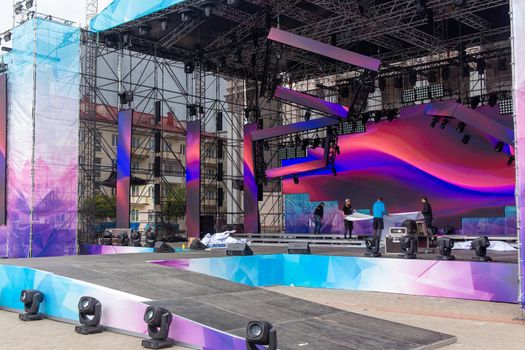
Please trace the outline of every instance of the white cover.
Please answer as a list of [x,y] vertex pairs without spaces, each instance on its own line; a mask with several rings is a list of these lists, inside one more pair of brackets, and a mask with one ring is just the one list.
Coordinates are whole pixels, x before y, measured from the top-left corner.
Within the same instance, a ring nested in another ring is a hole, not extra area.
[[200,241],[211,249],[224,248],[229,244],[234,243],[247,243],[246,239],[239,239],[229,236],[237,231],[233,230],[231,231],[227,231],[219,233],[216,233],[212,235],[208,233],[204,238]]
[[[487,249],[487,250],[496,251],[515,251],[517,250],[513,246],[506,242],[502,241],[490,241],[490,245]],[[454,244],[453,250],[470,250],[472,241],[460,242],[455,241]]]

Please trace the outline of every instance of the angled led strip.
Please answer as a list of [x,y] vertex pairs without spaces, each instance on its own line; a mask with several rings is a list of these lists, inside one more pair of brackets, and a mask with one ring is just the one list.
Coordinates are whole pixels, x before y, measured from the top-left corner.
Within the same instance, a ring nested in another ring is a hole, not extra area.
[[282,87],[278,86],[275,92],[274,97],[279,99],[292,102],[302,106],[310,108],[328,114],[342,118],[347,118],[348,108],[343,106],[336,103],[329,102],[323,99],[299,92]]
[[379,71],[380,64],[380,60],[346,50],[327,44],[275,28],[271,28],[268,39],[297,48],[330,58],[356,66],[377,72]]

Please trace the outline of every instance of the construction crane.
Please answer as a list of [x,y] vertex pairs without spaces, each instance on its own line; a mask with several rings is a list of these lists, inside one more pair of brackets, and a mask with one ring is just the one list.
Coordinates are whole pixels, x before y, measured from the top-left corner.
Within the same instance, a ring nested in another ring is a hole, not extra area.
[[86,0],[86,26],[89,26],[90,21],[98,14],[98,0]]

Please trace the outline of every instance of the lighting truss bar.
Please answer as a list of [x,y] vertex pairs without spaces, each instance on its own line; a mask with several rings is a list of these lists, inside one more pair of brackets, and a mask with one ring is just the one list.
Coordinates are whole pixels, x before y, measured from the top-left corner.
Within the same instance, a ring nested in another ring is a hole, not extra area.
[[274,41],[314,53],[359,67],[378,72],[381,63],[380,60],[346,50],[330,45],[308,38],[275,28],[271,28],[268,39]]
[[252,132],[252,137],[253,141],[258,141],[263,140],[270,139],[291,134],[294,134],[317,129],[325,128],[334,125],[336,125],[340,122],[336,119],[328,117],[320,118],[296,123],[277,127],[258,130]]

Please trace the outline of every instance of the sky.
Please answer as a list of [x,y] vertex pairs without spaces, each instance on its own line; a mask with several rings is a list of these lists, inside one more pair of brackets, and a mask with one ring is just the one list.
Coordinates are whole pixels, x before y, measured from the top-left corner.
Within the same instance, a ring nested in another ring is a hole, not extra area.
[[[35,0],[38,8],[38,12],[48,15],[49,14],[53,16],[73,21],[78,25],[85,26],[85,14],[86,0]],[[1,6],[3,11],[0,11],[0,34],[14,26],[13,25],[13,21],[12,14],[13,16],[12,6]],[[106,7],[112,0],[98,0],[99,4],[98,6],[99,11]],[[11,4],[13,0],[0,0],[0,4]]]

